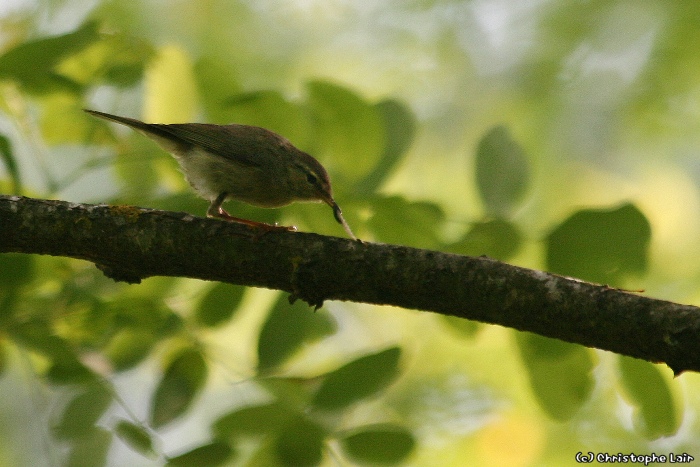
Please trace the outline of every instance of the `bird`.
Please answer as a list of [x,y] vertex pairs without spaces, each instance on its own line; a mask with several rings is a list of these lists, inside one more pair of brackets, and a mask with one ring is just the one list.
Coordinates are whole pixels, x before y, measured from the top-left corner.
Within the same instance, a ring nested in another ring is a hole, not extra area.
[[297,201],[324,202],[333,209],[334,217],[352,239],[358,240],[345,220],[341,210],[333,197],[329,174],[317,159],[295,147],[289,140],[265,128],[239,124],[224,125],[201,123],[161,124],[157,123],[146,123],[136,119],[88,109],[82,109],[92,116],[128,126],[153,140],[176,159],[187,181],[199,195],[210,202],[206,216],[244,224],[263,231],[295,231],[296,227],[264,223],[232,216],[221,207],[227,199],[235,199],[258,207],[269,208],[282,207]]

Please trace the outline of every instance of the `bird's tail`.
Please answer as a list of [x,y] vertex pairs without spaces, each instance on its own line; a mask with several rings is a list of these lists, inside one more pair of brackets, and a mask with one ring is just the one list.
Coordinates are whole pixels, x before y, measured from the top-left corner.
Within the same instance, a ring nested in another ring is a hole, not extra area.
[[152,131],[151,126],[153,125],[142,122],[138,120],[126,117],[123,117],[89,109],[82,109],[86,112],[94,116],[107,120],[116,122],[133,128],[139,130],[148,131]]

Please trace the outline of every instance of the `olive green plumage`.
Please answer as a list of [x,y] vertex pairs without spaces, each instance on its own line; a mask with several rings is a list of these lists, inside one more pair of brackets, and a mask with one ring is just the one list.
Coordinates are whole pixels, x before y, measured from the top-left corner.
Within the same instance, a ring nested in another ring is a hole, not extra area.
[[292,145],[287,139],[271,131],[260,127],[236,124],[222,125],[196,123],[178,124],[152,124],[133,119],[85,109],[91,115],[128,126],[151,138],[177,160],[187,180],[197,192],[211,203],[206,215],[272,230],[294,230],[292,228],[266,224],[230,216],[221,206],[226,199],[236,199],[252,205],[269,208],[284,206],[296,201],[310,201],[323,202],[332,207],[336,219],[351,237],[355,238],[342,216],[341,210],[333,198],[329,177],[325,169],[316,159]]

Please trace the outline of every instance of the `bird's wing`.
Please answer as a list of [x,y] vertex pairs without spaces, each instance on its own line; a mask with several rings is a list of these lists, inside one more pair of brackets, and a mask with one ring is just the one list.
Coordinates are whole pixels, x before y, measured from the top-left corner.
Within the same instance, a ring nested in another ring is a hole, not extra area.
[[162,132],[169,133],[174,141],[202,148],[213,154],[238,163],[252,167],[260,167],[260,162],[256,156],[267,148],[257,139],[244,130],[254,128],[241,125],[187,124],[152,124],[148,126],[157,128],[158,135],[162,136]]

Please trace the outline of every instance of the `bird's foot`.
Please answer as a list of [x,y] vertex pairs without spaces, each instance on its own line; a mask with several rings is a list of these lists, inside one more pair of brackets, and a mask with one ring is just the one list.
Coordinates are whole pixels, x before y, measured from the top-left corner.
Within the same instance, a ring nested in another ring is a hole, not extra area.
[[207,213],[207,217],[223,219],[225,221],[238,223],[246,225],[258,231],[254,236],[256,239],[269,232],[277,231],[282,232],[296,231],[297,230],[296,226],[284,226],[276,223],[272,224],[245,219],[232,216],[220,207],[217,213],[217,211]]

